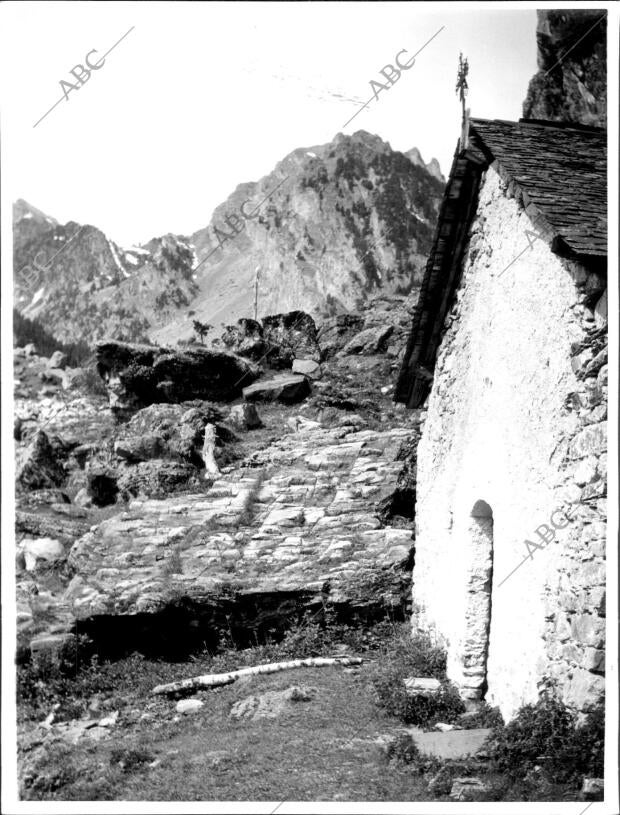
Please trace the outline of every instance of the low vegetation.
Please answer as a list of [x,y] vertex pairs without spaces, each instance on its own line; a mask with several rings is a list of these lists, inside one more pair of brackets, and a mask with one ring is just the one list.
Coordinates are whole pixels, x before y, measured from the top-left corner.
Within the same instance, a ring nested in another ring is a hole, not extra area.
[[[22,777],[23,796],[32,800],[441,800],[448,800],[455,778],[475,778],[485,784],[484,800],[581,800],[579,792],[584,776],[603,776],[604,716],[602,703],[591,709],[582,723],[552,694],[522,709],[506,727],[497,711],[483,705],[476,714],[463,716],[463,706],[454,688],[445,680],[446,659],[444,651],[424,633],[411,638],[409,626],[387,620],[368,627],[339,623],[333,609],[327,607],[294,626],[282,636],[240,650],[224,635],[216,649],[195,654],[187,663],[147,659],[137,653],[118,661],[101,661],[93,652],[93,643],[83,636],[56,659],[39,660],[18,666],[18,706],[20,727],[24,733],[54,710],[57,722],[98,718],[118,710],[119,718],[112,738],[95,743],[86,740],[47,751]],[[151,695],[155,685],[205,673],[222,672],[272,661],[347,654],[365,657],[360,669],[320,668],[264,676],[195,694],[205,703],[198,716],[175,716],[175,701]],[[406,725],[429,728],[437,721],[457,723],[457,727],[494,727],[481,755],[465,759],[445,760],[422,754]],[[309,683],[317,692],[317,704],[296,706],[278,719],[230,721],[231,705],[247,696],[285,688],[297,682]],[[403,679],[410,676],[435,677],[442,682],[443,691],[433,697],[412,699],[405,693]]]

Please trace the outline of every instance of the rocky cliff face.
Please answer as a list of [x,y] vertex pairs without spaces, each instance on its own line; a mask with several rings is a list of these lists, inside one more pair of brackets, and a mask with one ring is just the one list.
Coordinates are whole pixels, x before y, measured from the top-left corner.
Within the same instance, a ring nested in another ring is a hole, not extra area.
[[361,131],[352,136],[339,135],[327,145],[293,151],[259,182],[240,185],[215,211],[209,225],[188,238],[168,235],[124,251],[93,226],[69,222],[63,226],[21,200],[14,207],[15,306],[24,316],[40,320],[59,341],[95,341],[108,336],[118,340],[170,343],[193,336],[193,318],[219,325],[253,314],[256,297],[258,317],[302,308],[316,317],[357,307],[376,294],[408,293],[418,286],[432,237],[443,181],[436,161],[426,166],[415,149],[408,158],[377,137]]
[[62,226],[23,202],[18,202],[14,209],[14,306],[26,317],[40,321],[61,342],[84,340],[91,342],[110,336],[120,339],[146,340],[150,326],[170,320],[179,309],[185,309],[198,290],[191,274],[195,259],[191,248],[180,238],[169,235],[151,241],[146,247],[122,250],[96,227],[69,222]]
[[[352,136],[337,135],[331,143],[293,151],[258,183],[242,185],[215,212],[209,226],[190,237],[202,266],[196,279],[201,291],[192,304],[198,318],[216,324],[253,313],[256,293],[255,283],[258,269],[257,316],[303,308],[316,318],[360,306],[374,293],[408,293],[419,284],[432,236],[443,184],[432,172],[393,149],[379,138],[360,130]],[[189,332],[187,324],[174,323],[154,335],[158,341],[167,341]]]
[[606,127],[606,14],[602,9],[592,10],[541,10],[537,12],[538,18],[537,38],[539,71],[531,80],[523,107],[523,117],[578,123]]

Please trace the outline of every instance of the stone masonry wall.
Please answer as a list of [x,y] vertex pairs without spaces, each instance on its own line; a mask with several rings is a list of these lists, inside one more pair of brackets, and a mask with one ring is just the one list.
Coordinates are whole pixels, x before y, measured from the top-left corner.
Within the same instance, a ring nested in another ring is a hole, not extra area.
[[[566,701],[580,710],[603,689],[603,676],[607,359],[605,279],[575,263],[566,261],[551,253],[546,237],[536,238],[530,219],[491,166],[485,175],[455,304],[446,321],[418,455],[415,564],[413,578],[414,627],[432,628],[448,647],[448,673],[467,698],[484,697],[508,718],[524,703],[537,701],[540,684],[555,678]],[[488,506],[492,520],[477,518],[480,506]],[[487,664],[486,678],[480,673],[481,660]],[[485,542],[491,540],[492,565]],[[490,610],[490,629],[482,618]]]

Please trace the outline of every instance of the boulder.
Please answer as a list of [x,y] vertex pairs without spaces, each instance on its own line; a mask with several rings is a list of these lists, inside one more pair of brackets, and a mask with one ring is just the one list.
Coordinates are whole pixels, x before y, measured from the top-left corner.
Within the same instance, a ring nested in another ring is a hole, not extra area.
[[25,567],[27,571],[33,571],[37,566],[38,562],[42,560],[48,563],[52,563],[60,561],[65,558],[65,550],[62,544],[57,540],[50,538],[41,538],[37,539],[27,539],[22,542],[21,547],[24,555],[25,563]]
[[302,359],[293,359],[292,369],[293,373],[303,374],[313,379],[318,379],[321,375],[321,367],[319,363],[314,360]]
[[199,490],[199,478],[200,472],[193,465],[182,462],[158,459],[154,459],[131,466],[120,468],[118,474],[118,489],[122,496],[126,498],[140,496],[152,498],[162,498],[181,490],[192,489]]
[[226,420],[236,429],[241,430],[248,430],[260,428],[263,424],[260,418],[257,410],[254,404],[248,403],[242,403],[232,407]]
[[122,458],[131,463],[163,458],[168,458],[192,464],[201,468],[202,462],[200,451],[203,445],[205,427],[209,424],[216,424],[218,445],[230,440],[230,432],[217,423],[224,417],[222,411],[208,401],[194,400],[175,405],[155,404],[138,411],[124,427],[122,438],[115,443],[115,452]]
[[421,694],[431,694],[439,692],[442,686],[440,680],[433,678],[410,677],[403,680],[407,695],[414,696]]
[[154,434],[148,434],[141,436],[136,436],[123,439],[116,441],[114,445],[114,450],[117,456],[131,463],[135,463],[161,457],[165,447],[165,443],[161,436]]
[[97,370],[106,385],[111,409],[117,413],[127,413],[155,403],[177,403],[194,399],[210,399],[218,401],[230,401],[240,395],[242,386],[255,380],[259,372],[258,367],[240,356],[227,352],[211,350],[201,346],[176,350],[153,346],[132,344],[115,341],[106,341],[96,344]]
[[64,491],[57,488],[49,488],[31,491],[20,496],[19,504],[21,509],[35,509],[56,504],[70,504],[70,499]]
[[35,662],[41,658],[50,657],[55,660],[60,660],[61,656],[69,650],[75,643],[75,636],[69,633],[63,633],[59,634],[41,634],[30,641],[30,649],[32,657]]
[[381,353],[387,348],[387,341],[393,332],[393,326],[389,325],[384,325],[376,327],[364,329],[354,336],[344,347],[342,351],[343,355],[372,355]]
[[277,401],[287,404],[299,402],[307,397],[311,391],[308,379],[304,376],[291,374],[292,375],[281,375],[269,380],[258,382],[243,389],[243,396],[246,401]]
[[342,349],[351,338],[363,328],[363,317],[358,314],[340,314],[325,320],[318,331],[318,343],[320,347],[321,355],[321,362],[329,359]]
[[88,493],[87,488],[81,488],[75,496],[74,501],[75,504],[80,507],[89,508],[93,506],[93,501],[92,497]]
[[291,417],[287,420],[287,425],[295,432],[310,431],[321,428],[320,422],[308,419],[299,415]]
[[241,699],[234,704],[230,712],[230,716],[235,719],[242,719],[255,720],[267,718],[275,718],[282,714],[290,707],[291,703],[312,701],[316,698],[317,688],[305,686],[292,686],[284,690],[274,691],[268,691],[262,694]]
[[24,346],[24,355],[27,357],[31,357],[37,355],[37,351],[36,347],[33,343],[29,343]]
[[48,367],[54,369],[62,369],[66,367],[68,360],[68,358],[66,354],[58,350],[56,350],[49,359],[48,363]]
[[63,463],[59,460],[60,448],[56,445],[52,444],[51,440],[43,430],[38,430],[23,455],[17,469],[16,479],[19,486],[25,489],[30,490],[60,486],[65,479],[66,473]]
[[266,345],[263,336],[263,328],[260,322],[247,318],[240,318],[234,326],[226,326],[221,338],[221,342],[232,352],[241,356],[257,361],[263,357],[266,349]]
[[450,793],[450,797],[457,801],[464,802],[485,801],[489,800],[491,791],[489,785],[484,782],[479,778],[475,777],[463,777],[454,779]]
[[589,801],[603,800],[604,792],[604,778],[584,777],[581,791],[585,799]]
[[281,369],[291,367],[295,359],[302,359],[320,361],[320,349],[317,342],[317,331],[313,318],[308,314],[302,311],[292,311],[287,313],[268,316],[262,319],[263,335],[266,347],[265,351],[267,363],[272,367]]

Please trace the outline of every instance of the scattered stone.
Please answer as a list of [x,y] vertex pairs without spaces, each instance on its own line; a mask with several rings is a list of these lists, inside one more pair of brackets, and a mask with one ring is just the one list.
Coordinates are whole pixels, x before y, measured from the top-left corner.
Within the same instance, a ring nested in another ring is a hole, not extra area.
[[88,493],[87,488],[81,488],[75,496],[74,503],[78,506],[85,508],[89,508],[93,506],[93,501],[92,497]]
[[221,343],[234,353],[258,362],[264,355],[266,348],[266,344],[263,337],[263,328],[260,322],[249,318],[240,318],[235,325],[227,326],[221,337]]
[[319,329],[318,334],[318,340],[321,350],[321,360],[324,361],[332,357],[345,346],[349,339],[361,330],[363,326],[363,316],[356,314],[341,314],[325,320]]
[[27,539],[23,541],[21,545],[23,550],[26,570],[31,571],[35,570],[39,561],[42,560],[48,563],[54,563],[65,559],[65,550],[63,546],[59,541],[49,538],[40,538],[38,539]]
[[490,787],[479,778],[475,777],[467,777],[463,778],[458,778],[454,780],[450,793],[450,797],[457,801],[465,802],[482,801],[489,800]]
[[345,346],[341,352],[345,355],[372,355],[380,353],[384,351],[387,345],[387,341],[394,330],[392,325],[386,325],[384,326],[364,329],[354,336]]
[[118,491],[125,498],[142,496],[149,498],[164,498],[181,490],[198,489],[200,482],[200,472],[192,465],[183,462],[157,459],[118,469]]
[[292,375],[281,375],[269,380],[262,381],[244,388],[243,396],[246,401],[277,401],[287,404],[299,402],[306,398],[311,391],[308,379],[304,376],[291,374]]
[[260,428],[263,424],[260,418],[257,410],[254,404],[244,402],[240,404],[233,406],[230,411],[228,417],[228,421],[234,427],[239,430],[248,430]]
[[201,710],[204,705],[204,701],[194,698],[184,699],[177,702],[176,709],[177,713],[185,715],[190,715],[196,713]]
[[114,712],[103,718],[98,722],[98,726],[103,727],[113,727],[116,723],[118,719],[119,715],[119,711],[114,711]]
[[598,800],[602,800],[604,795],[604,778],[584,777],[581,791],[585,799],[593,801]]
[[433,678],[425,678],[411,677],[403,679],[407,694],[413,696],[422,693],[424,694],[437,692],[441,690],[441,684],[440,680]]
[[165,447],[164,441],[160,436],[153,434],[147,434],[142,436],[129,438],[116,441],[114,446],[114,450],[117,456],[131,463],[135,463],[160,457]]
[[66,472],[64,466],[59,460],[59,451],[52,444],[47,434],[42,430],[38,430],[23,455],[17,469],[16,479],[18,484],[25,489],[30,490],[60,486],[66,478]]
[[52,355],[49,359],[48,363],[48,367],[54,369],[63,369],[67,366],[68,359],[67,355],[61,351],[57,350]]
[[316,698],[317,688],[305,686],[292,686],[284,690],[278,691],[268,691],[260,695],[251,696],[236,702],[231,708],[230,716],[235,719],[246,719],[255,720],[265,718],[275,718],[280,715],[289,707],[291,703],[312,701]]
[[57,659],[62,651],[75,641],[73,634],[63,633],[65,634],[48,634],[37,636],[30,641],[30,650],[33,660],[36,661],[39,657],[47,655]]
[[298,415],[299,416],[290,417],[287,421],[287,425],[295,432],[308,431],[321,428],[321,424],[319,422],[307,419],[305,417]]
[[317,341],[317,331],[313,318],[307,313],[300,311],[292,311],[287,313],[268,316],[262,319],[263,335],[268,351],[266,359],[269,366],[277,368],[290,368],[295,359],[320,360],[320,351]]
[[253,381],[259,374],[258,367],[239,356],[226,352],[212,350],[201,346],[179,350],[173,350],[155,346],[133,344],[116,341],[106,341],[96,344],[97,370],[106,385],[111,409],[119,414],[157,403],[177,403],[193,399],[209,399],[217,401],[229,401],[240,395],[242,381],[246,384]]
[[313,379],[318,379],[321,375],[321,366],[317,361],[304,359],[294,359],[292,365],[292,372],[305,375]]

